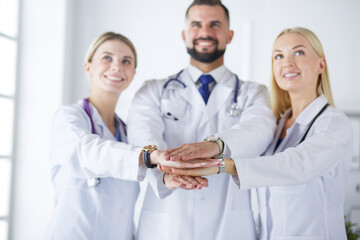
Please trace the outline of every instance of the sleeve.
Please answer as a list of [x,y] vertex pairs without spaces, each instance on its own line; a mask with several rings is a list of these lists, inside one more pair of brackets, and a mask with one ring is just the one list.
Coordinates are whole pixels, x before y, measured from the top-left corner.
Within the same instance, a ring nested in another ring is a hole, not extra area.
[[240,158],[257,157],[265,151],[273,139],[276,127],[276,120],[270,107],[269,106],[269,98],[267,89],[264,85],[260,85],[253,83],[248,83],[248,86],[243,86],[244,90],[241,95],[246,98],[245,104],[241,114],[239,122],[230,128],[216,134],[223,139],[225,143],[224,154],[225,157]]
[[283,186],[301,184],[323,175],[337,165],[339,162],[344,161],[345,166],[348,166],[352,155],[352,133],[350,121],[344,114],[337,114],[328,115],[322,115],[313,125],[314,130],[313,134],[300,144],[295,147],[288,148],[284,151],[271,156],[258,157],[254,159],[246,158],[242,159],[240,158],[234,159],[238,173],[241,189],[260,187],[277,186]]
[[[132,102],[128,117],[127,125],[128,133],[128,139],[129,143],[139,146],[143,146],[151,144],[155,144],[159,150],[167,150],[167,145],[163,138],[165,127],[160,109],[160,103],[161,87],[158,80],[152,80],[144,83],[144,84],[135,95]],[[163,173],[156,169],[148,169],[147,178],[155,193],[160,198],[164,198],[172,193],[173,190],[168,190],[163,182]]]
[[99,135],[91,134],[91,127],[89,118],[81,108],[73,105],[74,106],[63,106],[54,115],[51,134],[51,161],[53,166],[59,166],[65,168],[73,176],[79,178],[112,177],[127,180],[141,181],[144,177],[144,170],[139,167],[139,155],[141,151],[141,147],[135,147],[128,144],[112,140],[102,139]]

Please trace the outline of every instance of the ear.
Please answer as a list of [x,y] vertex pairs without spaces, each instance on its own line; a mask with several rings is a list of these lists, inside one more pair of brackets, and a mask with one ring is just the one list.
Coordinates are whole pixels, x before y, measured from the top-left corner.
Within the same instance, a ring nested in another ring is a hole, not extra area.
[[90,79],[91,73],[91,63],[87,62],[85,62],[84,67],[87,75]]
[[86,72],[89,73],[90,69],[90,63],[89,62],[85,62],[84,67]]
[[185,43],[186,36],[185,31],[186,30],[182,30],[182,38]]
[[326,65],[326,61],[325,57],[321,57],[320,60],[320,65],[318,70],[318,74],[324,73],[323,72],[325,69]]
[[229,32],[227,40],[227,44],[231,43],[232,40],[234,35],[234,31],[233,30],[229,30]]

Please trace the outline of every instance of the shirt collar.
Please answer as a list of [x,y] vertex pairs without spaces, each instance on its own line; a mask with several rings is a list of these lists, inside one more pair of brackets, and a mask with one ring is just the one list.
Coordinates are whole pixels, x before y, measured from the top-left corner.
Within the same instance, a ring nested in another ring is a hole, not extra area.
[[[222,78],[226,71],[226,67],[223,65],[221,65],[221,66],[205,74],[209,74],[214,78],[215,82],[219,82],[221,78]],[[193,65],[189,65],[188,68],[189,73],[191,77],[194,82],[197,82],[199,78],[202,74],[204,74],[203,72],[194,66]]]

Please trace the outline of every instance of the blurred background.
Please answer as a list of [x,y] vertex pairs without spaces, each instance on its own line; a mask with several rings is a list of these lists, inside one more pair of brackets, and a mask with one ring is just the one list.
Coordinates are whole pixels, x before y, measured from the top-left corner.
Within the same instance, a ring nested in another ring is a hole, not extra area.
[[[118,113],[125,121],[133,95],[145,80],[155,78],[163,78],[175,73],[187,66],[189,60],[181,35],[185,20],[185,11],[192,0],[101,0],[60,0],[56,1],[42,0],[0,0],[0,239],[42,239],[45,230],[55,204],[55,198],[50,179],[49,156],[50,129],[53,112],[62,104],[74,103],[79,99],[87,96],[89,92],[89,82],[84,71],[84,58],[87,48],[95,37],[106,31],[120,32],[130,38],[138,51],[138,69],[132,84],[121,96],[117,108]],[[350,176],[344,208],[348,219],[360,225],[360,80],[357,71],[360,66],[360,0],[253,0],[222,0],[230,12],[230,26],[235,32],[232,43],[228,45],[225,57],[225,65],[242,79],[254,81],[269,86],[271,69],[271,50],[274,39],[281,30],[288,27],[300,26],[312,29],[322,42],[327,60],[335,103],[337,107],[345,112],[352,119],[354,134],[354,152]]]

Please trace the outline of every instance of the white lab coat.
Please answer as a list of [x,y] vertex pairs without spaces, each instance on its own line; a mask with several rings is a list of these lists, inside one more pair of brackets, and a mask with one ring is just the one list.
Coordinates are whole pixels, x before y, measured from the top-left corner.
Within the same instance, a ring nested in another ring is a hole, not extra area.
[[[52,180],[56,194],[57,204],[46,234],[44,239],[100,239],[113,239],[130,240],[133,232],[133,218],[134,206],[139,190],[137,180],[142,180],[145,176],[146,168],[138,168],[138,159],[141,148],[128,145],[124,128],[120,127],[122,142],[118,142],[109,130],[96,109],[89,103],[97,135],[91,133],[91,126],[90,119],[83,108],[83,100],[77,104],[62,106],[54,115],[51,138],[51,162]],[[93,180],[100,177],[100,185],[92,187],[88,185],[88,180]]]
[[[221,137],[226,144],[225,155],[229,156],[233,153],[249,157],[261,155],[272,140],[276,125],[272,112],[268,106],[268,96],[266,87],[255,83],[240,81],[241,89],[237,97],[239,106],[242,112],[240,117],[231,117],[226,115],[226,109],[233,103],[235,82],[235,75],[223,66],[215,70],[223,72],[211,93],[206,106],[193,80],[202,75],[199,70],[195,69],[197,77],[192,77],[189,71],[190,67],[194,73],[194,67],[190,66],[181,73],[179,78],[187,87],[173,81],[168,86],[161,97],[163,86],[168,79],[147,81],[135,96],[129,114],[128,123],[129,142],[136,145],[155,144],[161,149],[165,150],[169,147],[176,147],[182,144],[203,141],[205,137],[214,134]],[[220,240],[242,239],[249,240],[255,239],[255,229],[248,190],[238,190],[236,185],[228,173],[209,177],[209,187],[201,190],[187,190],[177,189],[173,191],[168,190],[163,183],[163,175],[156,168],[148,172],[147,177],[153,188],[147,186],[137,234],[139,240],[155,239],[160,240],[189,240],[193,239]],[[169,112],[171,116],[164,114]]]
[[[352,133],[350,121],[346,115],[340,111],[329,106],[316,120],[310,130],[304,142],[298,145],[313,118],[327,102],[324,96],[320,96],[309,105],[298,117],[292,127],[287,130],[286,136],[275,151],[276,155],[261,157],[254,159],[243,159],[235,158],[241,188],[263,187],[270,186],[258,189],[260,212],[261,239],[281,240],[285,239],[308,240],[346,240],[344,222],[343,203],[350,163],[352,155]],[[280,121],[273,143],[266,152],[266,155],[272,155],[286,120],[292,111],[288,110]]]

